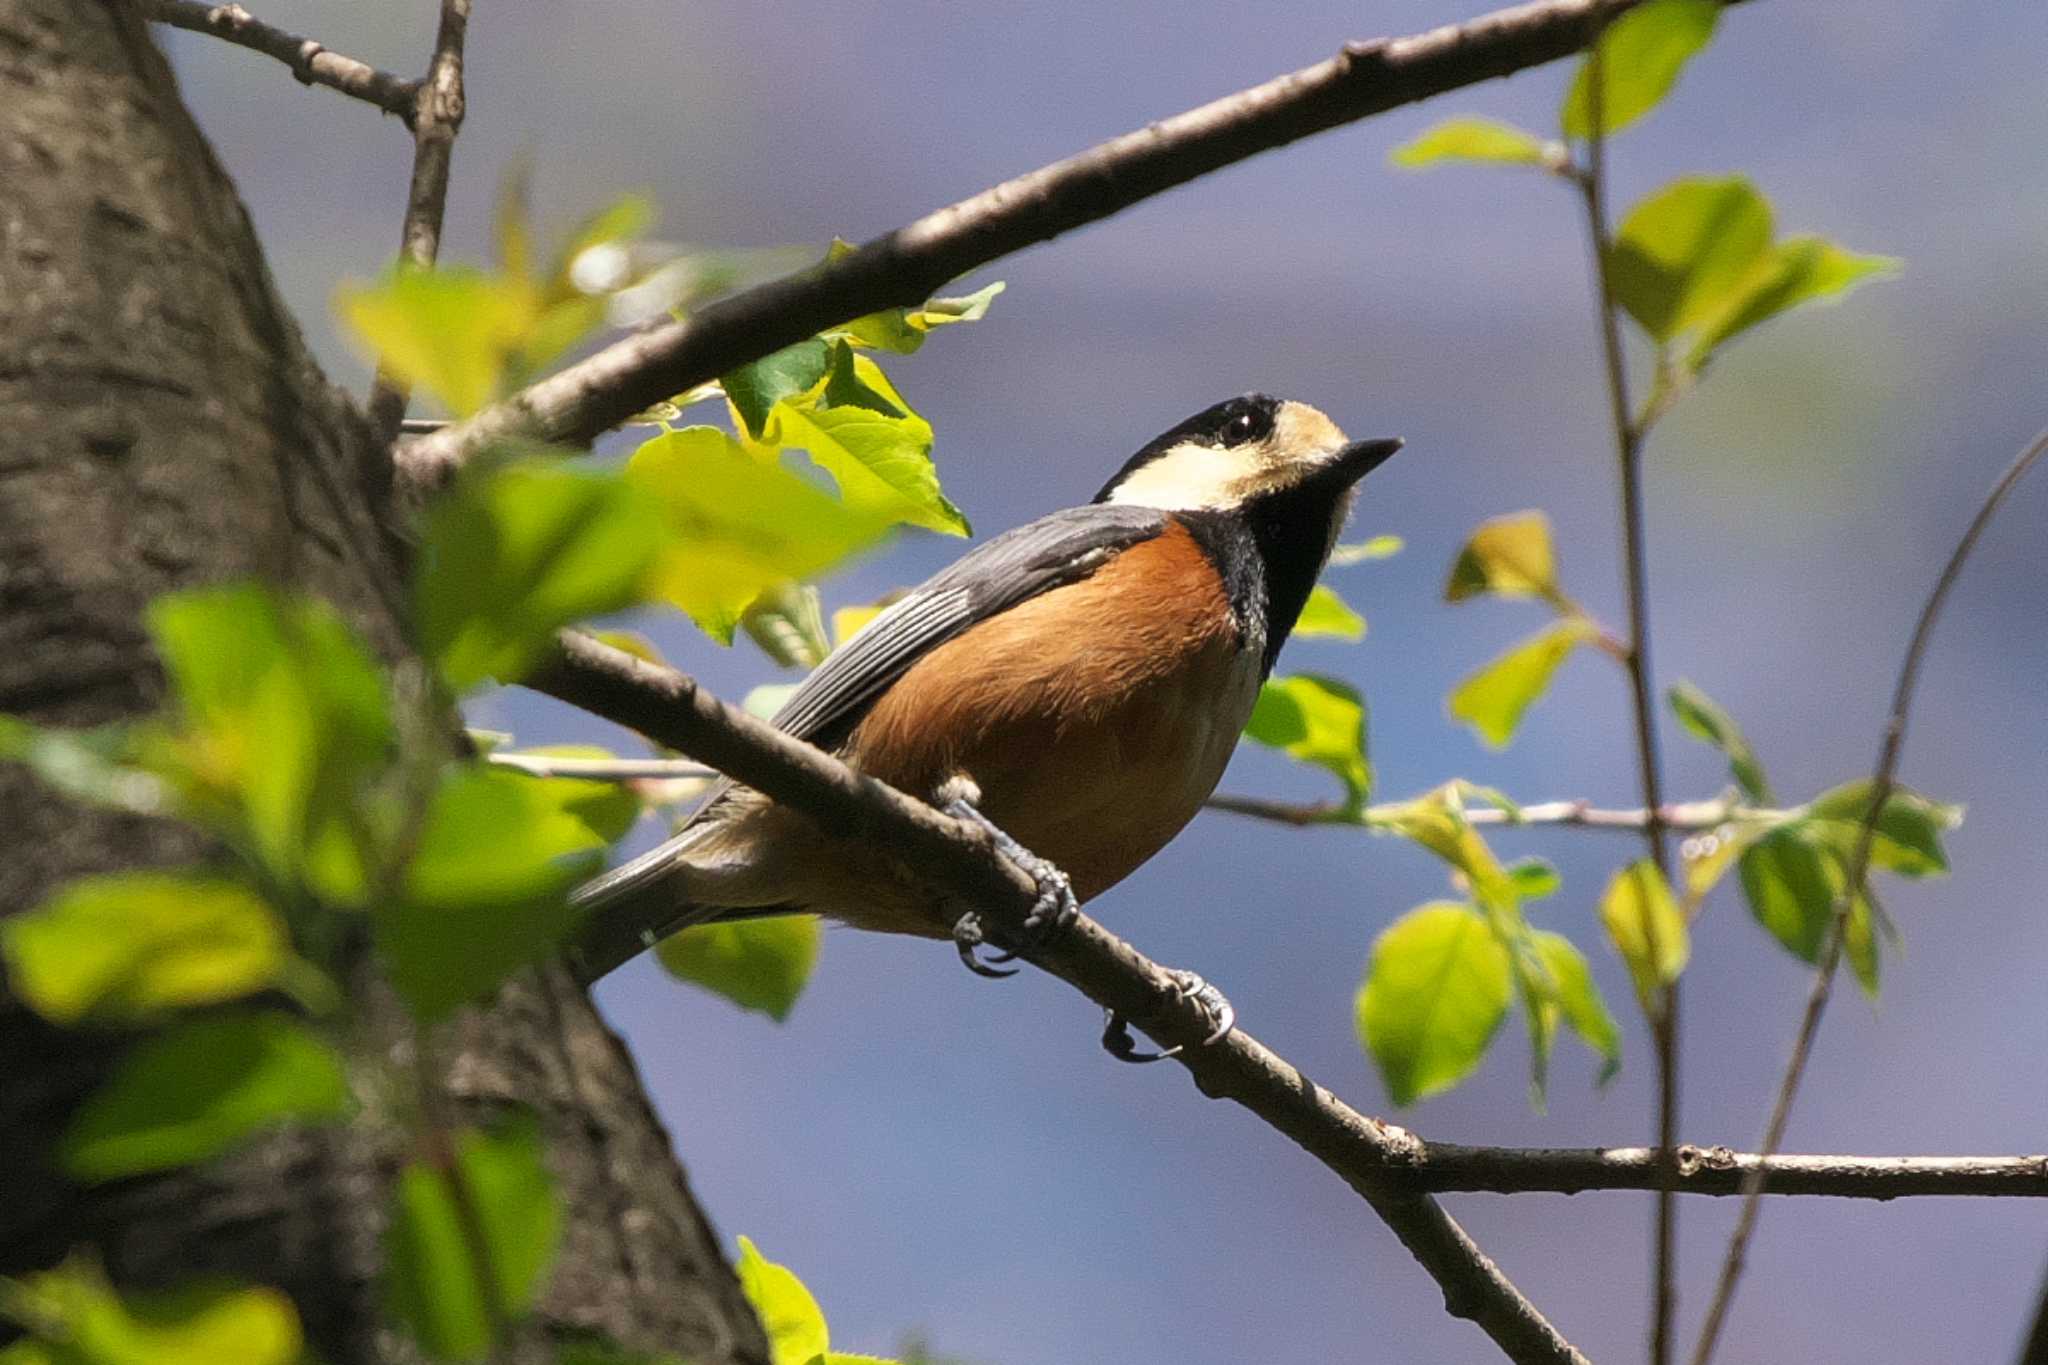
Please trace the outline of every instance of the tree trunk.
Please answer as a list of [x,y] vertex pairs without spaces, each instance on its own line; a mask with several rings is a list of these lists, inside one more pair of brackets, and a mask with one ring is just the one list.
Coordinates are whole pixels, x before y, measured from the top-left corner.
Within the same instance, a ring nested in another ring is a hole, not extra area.
[[[358,410],[321,375],[277,297],[254,235],[228,180],[190,118],[135,6],[122,0],[0,0],[0,709],[46,724],[87,725],[145,713],[161,701],[164,683],[139,622],[147,601],[167,589],[252,575],[333,600],[388,659],[407,651],[395,608],[401,582],[388,525],[389,466]],[[204,1168],[81,1190],[51,1170],[51,1139],[123,1040],[107,1034],[52,1029],[0,994],[0,1273],[21,1273],[90,1246],[120,1284],[163,1285],[205,1270],[278,1285],[294,1295],[315,1350],[335,1363],[412,1358],[377,1310],[378,1251],[389,1175],[404,1154],[403,1136],[370,1117],[336,1129],[288,1131]],[[517,979],[491,1010],[461,1020],[446,1044],[456,1101],[469,1109],[518,1102],[540,1114],[569,1227],[539,1315],[551,1334],[591,1330],[700,1361],[765,1361],[767,1348],[619,1045],[564,974],[549,970]],[[180,826],[68,805],[14,765],[0,766],[0,914],[17,912],[83,872],[188,862],[206,851],[201,837]]]

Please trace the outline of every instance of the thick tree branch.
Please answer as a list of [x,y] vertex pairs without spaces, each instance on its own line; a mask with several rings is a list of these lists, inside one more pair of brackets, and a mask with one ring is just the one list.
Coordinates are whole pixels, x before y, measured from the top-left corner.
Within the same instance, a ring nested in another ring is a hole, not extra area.
[[[1584,1361],[1430,1196],[1392,1188],[1382,1176],[1419,1149],[1413,1136],[1350,1109],[1240,1030],[1209,1047],[1199,1045],[1209,1026],[1198,1008],[1181,997],[1167,972],[1085,915],[1032,959],[1100,1004],[1128,1018],[1162,1043],[1187,1045],[1180,1057],[1205,1093],[1238,1101],[1322,1161],[1373,1207],[1443,1289],[1448,1312],[1473,1320],[1516,1362]],[[572,633],[563,635],[556,657],[528,685],[620,722],[704,761],[835,831],[889,847],[947,891],[977,906],[1002,929],[1017,930],[1036,896],[1030,878],[991,849],[984,832],[848,768],[831,757],[718,700],[684,675]],[[607,964],[587,959],[572,965],[586,977]],[[637,933],[622,935],[628,953],[637,950]]]
[[1019,249],[1109,216],[1135,203],[1267,149],[1442,93],[1555,60],[1580,48],[1604,19],[1631,7],[1637,0],[1540,0],[1418,35],[1350,44],[1337,56],[1132,132],[963,200],[866,244],[829,268],[816,267],[711,304],[689,318],[623,340],[460,423],[412,441],[399,453],[402,474],[418,487],[437,487],[465,459],[493,441],[516,433],[571,443],[585,442],[652,404],[828,327],[878,309],[921,302],[949,280]]
[[[437,260],[452,162],[452,149],[466,110],[462,62],[471,0],[442,0],[434,53],[417,93],[414,121],[415,155],[401,237],[400,262],[413,267],[431,267]],[[369,401],[370,422],[379,440],[388,444],[397,437],[409,397],[409,387],[380,365]]]
[[[1767,1158],[1781,1142],[1832,988],[1852,907],[1863,894],[1878,820],[1894,789],[1912,702],[1935,624],[1972,551],[2005,499],[2048,449],[2048,431],[2043,431],[2009,463],[1990,489],[1943,568],[1918,617],[1897,678],[1875,768],[1869,805],[1821,946],[1811,989],[1766,1127],[1762,1150]],[[1709,1365],[1742,1271],[1771,1170],[1761,1165],[1745,1177],[1742,1205],[1692,1358],[1692,1365]]]
[[155,0],[148,13],[151,18],[177,28],[210,35],[269,56],[288,65],[301,83],[322,85],[374,105],[412,126],[418,82],[406,80],[350,57],[329,50],[319,43],[257,20],[239,4],[208,4],[193,0]]

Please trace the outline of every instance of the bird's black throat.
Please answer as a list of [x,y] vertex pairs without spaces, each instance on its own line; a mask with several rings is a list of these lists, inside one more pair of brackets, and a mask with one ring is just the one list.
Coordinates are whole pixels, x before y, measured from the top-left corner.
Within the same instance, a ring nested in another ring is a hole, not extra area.
[[1263,634],[1262,676],[1269,675],[1323,568],[1340,502],[1349,494],[1351,479],[1311,479],[1293,487],[1269,493],[1231,511],[1195,510],[1176,512],[1220,574],[1239,625],[1248,635]]

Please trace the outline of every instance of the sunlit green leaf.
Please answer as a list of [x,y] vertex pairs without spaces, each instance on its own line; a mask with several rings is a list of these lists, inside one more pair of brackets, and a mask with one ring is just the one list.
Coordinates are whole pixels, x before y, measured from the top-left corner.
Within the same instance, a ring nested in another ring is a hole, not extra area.
[[400,267],[372,286],[345,286],[336,292],[336,306],[344,320],[380,361],[408,385],[428,390],[457,416],[468,416],[495,397],[515,356],[529,346],[542,310],[538,291],[525,280],[493,276],[466,266],[429,269]]
[[1002,282],[996,282],[965,296],[933,299],[916,309],[892,309],[862,317],[827,334],[845,336],[856,344],[902,353],[918,351],[932,329],[961,322],[977,321],[985,316],[993,300],[1007,286]]
[[1735,336],[1794,307],[1839,297],[1866,281],[1895,274],[1902,264],[1894,257],[1855,254],[1826,239],[1809,236],[1779,241],[1755,266],[1738,293],[1725,308],[1703,321],[1687,364],[1694,369],[1702,367],[1713,351]]
[[760,684],[746,692],[742,700],[742,708],[752,715],[764,720],[771,720],[798,691],[801,684],[793,683]]
[[434,793],[396,904],[373,907],[376,942],[394,983],[422,1021],[432,1022],[461,1004],[491,992],[510,973],[550,952],[574,922],[566,899],[571,888],[599,870],[604,842],[581,816],[564,807],[553,781],[480,765],[450,767]]
[[1545,899],[1557,893],[1562,888],[1562,879],[1557,867],[1541,857],[1527,857],[1517,860],[1505,868],[1505,873],[1514,885],[1517,895],[1524,901]]
[[1867,997],[1874,1000],[1879,996],[1881,983],[1880,950],[1873,923],[1875,917],[1873,900],[1867,896],[1858,896],[1852,903],[1844,932],[1843,950],[1855,978]]
[[1414,139],[1394,149],[1388,156],[1393,165],[1405,168],[1423,168],[1445,160],[1541,165],[1551,158],[1545,142],[1519,128],[1493,120],[1476,117],[1454,117],[1432,126]]
[[31,1334],[0,1351],[4,1365],[246,1365],[297,1365],[305,1348],[298,1317],[289,1296],[274,1287],[233,1285],[210,1277],[193,1278],[168,1291],[118,1294],[96,1264],[76,1255],[57,1269],[32,1272],[0,1285],[0,1315],[20,1323]]
[[1680,846],[1686,900],[1694,905],[1701,901],[1749,846],[1769,828],[1759,823],[1736,824],[1730,823],[1684,838]]
[[1663,987],[1679,978],[1689,956],[1688,926],[1665,880],[1654,864],[1645,858],[1615,873],[1601,899],[1600,914],[1610,937],[1629,970],[1639,998],[1647,1012],[1653,1012]]
[[[1513,911],[1522,895],[1516,880],[1503,868],[1481,835],[1465,817],[1462,807],[1451,799],[1454,789],[1446,788],[1377,814],[1379,826],[1413,841],[1439,857],[1458,873],[1481,904],[1491,912]],[[1504,936],[1512,937],[1512,923],[1500,924]]]
[[1359,1038],[1375,1060],[1393,1103],[1402,1106],[1453,1086],[1477,1066],[1504,1015],[1511,995],[1509,956],[1482,916],[1468,906],[1440,901],[1417,908],[1394,922],[1375,942],[1367,975],[1355,1002]]
[[888,598],[880,601],[849,606],[837,609],[832,613],[831,622],[834,648],[842,647],[886,609]]
[[1830,851],[1797,823],[1771,831],[1740,854],[1740,879],[1753,915],[1788,951],[1810,963],[1815,961],[1843,881],[1843,871]]
[[743,1292],[760,1321],[769,1341],[770,1365],[810,1365],[829,1350],[828,1328],[817,1302],[799,1278],[784,1266],[765,1259],[748,1237],[739,1237],[740,1254],[735,1269]]
[[[1911,878],[1945,873],[1949,866],[1940,835],[1959,826],[1963,813],[1961,806],[1939,803],[1909,789],[1894,786],[1877,819],[1870,852],[1870,864]],[[1867,778],[1835,787],[1810,802],[1808,827],[1831,844],[1845,862],[1850,857],[1871,808],[1874,786]]]
[[1535,634],[1462,680],[1448,696],[1449,714],[1466,723],[1491,747],[1498,748],[1508,744],[1528,707],[1545,692],[1558,667],[1576,646],[1597,634],[1597,628],[1583,617],[1571,616]]
[[1332,567],[1343,567],[1367,561],[1388,558],[1400,552],[1406,543],[1399,535],[1383,534],[1371,537],[1364,541],[1337,545],[1332,549],[1328,562]]
[[73,881],[33,910],[0,921],[0,946],[14,995],[54,1023],[129,1023],[152,1020],[178,1008],[228,1001],[280,982],[293,958],[283,924],[268,904],[241,883],[196,873],[131,872]]
[[1774,800],[1763,767],[1734,718],[1691,682],[1682,681],[1668,690],[1667,699],[1676,717],[1689,733],[1718,749],[1727,757],[1732,775],[1745,796],[1750,802],[1766,805]]
[[1366,621],[1334,590],[1324,584],[1317,584],[1312,589],[1293,630],[1295,638],[1332,638],[1355,642],[1363,639],[1366,633]]
[[652,580],[662,595],[692,616],[714,638],[728,643],[743,611],[763,590],[786,580],[808,578],[878,540],[889,529],[889,516],[843,504],[790,471],[748,455],[731,437],[714,427],[692,427],[654,437],[639,448],[628,465],[627,479],[653,496],[666,515],[670,533]]
[[664,538],[660,515],[643,494],[614,476],[564,468],[558,461],[541,458],[467,471],[430,506],[414,575],[413,599],[422,645],[452,689],[463,692],[488,678],[514,682],[546,649],[557,628],[635,603]]
[[822,943],[822,923],[813,915],[788,915],[691,926],[662,941],[655,951],[660,962],[672,975],[720,994],[741,1007],[765,1013],[778,1022],[784,1022],[807,983]]
[[[446,1171],[421,1158],[401,1169],[394,1191],[393,1217],[387,1237],[386,1294],[393,1313],[431,1355],[448,1360],[478,1360],[490,1352],[493,1342],[481,1268],[487,1264],[496,1283],[497,1298],[509,1314],[521,1314],[540,1291],[560,1238],[562,1214],[548,1173],[538,1123],[523,1115],[491,1134],[469,1128],[453,1134],[454,1167]],[[469,1237],[452,1182],[458,1178],[468,1195],[483,1246],[481,1261]]]
[[279,879],[340,903],[358,903],[365,890],[367,849],[361,843],[357,809],[367,786],[387,764],[392,737],[383,676],[356,633],[323,601],[284,598],[255,583],[171,593],[152,601],[145,618],[176,695],[176,729],[153,765],[173,775],[193,815],[232,839]]
[[1354,689],[1339,681],[1318,675],[1301,674],[1269,679],[1263,686],[1246,729],[1246,737],[1331,772],[1344,783],[1350,808],[1362,806],[1372,786],[1372,771],[1368,755],[1367,716],[1364,698]]
[[1629,211],[1616,233],[1608,258],[1609,276],[1617,300],[1653,340],[1664,342],[1725,312],[1748,287],[1752,274],[1770,249],[1773,222],[1770,204],[1745,177],[1679,179],[1651,194]]
[[739,419],[742,431],[762,440],[770,411],[777,403],[801,395],[823,381],[829,368],[831,349],[823,339],[813,337],[773,353],[722,377],[720,384]]
[[1491,518],[1478,526],[1454,562],[1445,589],[1445,599],[1453,603],[1484,594],[1510,598],[1531,597],[1555,598],[1559,590],[1549,521],[1542,512],[1534,510]]
[[[1600,122],[1608,134],[1623,130],[1658,105],[1675,83],[1685,64],[1711,39],[1722,7],[1717,0],[1649,0],[1610,23],[1600,39]],[[1587,137],[1595,130],[1590,59],[1583,58],[1561,106],[1560,123],[1565,137]]]
[[821,597],[814,585],[786,583],[769,588],[745,610],[740,624],[761,649],[780,667],[814,668],[831,650],[823,619]]
[[[629,831],[642,813],[642,802],[632,783],[564,776],[532,779],[540,785],[535,789],[541,796],[581,822],[596,839],[611,844]],[[555,745],[514,751],[509,756],[553,759],[609,760],[618,757],[608,750],[596,745]]]
[[289,1120],[334,1118],[346,1111],[350,1096],[339,1055],[304,1026],[278,1012],[248,1012],[188,1019],[134,1045],[103,1084],[78,1108],[58,1145],[63,1166],[75,1179],[96,1181],[170,1168],[211,1157],[263,1129]]
[[1619,1027],[1593,978],[1587,959],[1565,936],[1549,931],[1534,931],[1530,938],[1554,985],[1556,1005],[1568,1027],[1604,1060],[1596,1081],[1603,1085],[1620,1067],[1621,1039]]

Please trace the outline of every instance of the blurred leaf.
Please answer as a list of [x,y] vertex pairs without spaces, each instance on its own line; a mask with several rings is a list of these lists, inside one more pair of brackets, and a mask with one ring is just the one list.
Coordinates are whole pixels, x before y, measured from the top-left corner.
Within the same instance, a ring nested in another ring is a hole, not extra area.
[[1356,690],[1337,680],[1309,673],[1269,679],[1262,688],[1245,731],[1246,737],[1333,773],[1345,784],[1348,810],[1362,807],[1373,782],[1367,744],[1367,715],[1364,699]]
[[886,600],[840,608],[833,612],[831,620],[834,648],[842,647],[886,609]]
[[1597,634],[1597,628],[1584,617],[1570,616],[1530,637],[1461,681],[1448,696],[1449,714],[1471,726],[1484,742],[1495,749],[1507,745],[1527,709],[1546,690],[1557,669],[1576,646]]
[[1645,858],[1615,873],[1601,901],[1600,914],[1610,937],[1627,966],[1646,1014],[1653,1014],[1662,988],[1678,978],[1689,956],[1689,935],[1686,922],[1662,874]]
[[120,722],[92,728],[41,727],[15,716],[0,714],[0,761],[20,762],[50,789],[73,800],[143,815],[170,814],[176,806],[175,795],[156,774],[138,765],[137,726]]
[[[1666,97],[1688,60],[1707,44],[1714,32],[1721,7],[1717,0],[1650,0],[1610,23],[1599,40],[1601,76],[1600,120],[1607,134],[1619,132],[1649,112]],[[1590,59],[1582,59],[1559,111],[1562,131],[1565,137],[1588,137],[1595,131]]]
[[262,1286],[238,1286],[209,1277],[188,1280],[172,1290],[124,1295],[115,1292],[98,1266],[79,1254],[55,1269],[31,1272],[12,1282],[0,1282],[0,1317],[10,1317],[34,1334],[0,1350],[0,1362],[19,1365],[298,1365],[305,1349],[299,1321],[291,1300],[280,1290]]
[[1725,308],[1703,323],[1686,364],[1695,371],[1704,365],[1713,352],[1735,336],[1794,307],[1839,297],[1867,280],[1896,274],[1901,264],[1896,258],[1853,253],[1826,239],[1808,236],[1778,242],[1756,265],[1742,289]]
[[1561,875],[1553,864],[1539,857],[1525,857],[1507,866],[1505,872],[1514,886],[1517,896],[1524,901],[1545,899],[1559,891],[1562,885]]
[[847,507],[953,535],[968,535],[968,521],[942,493],[931,458],[932,427],[912,410],[874,362],[842,341],[833,343],[824,377],[801,393],[780,398],[769,411],[759,439],[764,446],[801,448],[832,476]]
[[386,1240],[386,1291],[391,1310],[427,1352],[442,1359],[478,1360],[494,1347],[479,1261],[466,1237],[451,1180],[458,1177],[470,1198],[499,1301],[515,1316],[532,1304],[553,1261],[561,1232],[562,1214],[547,1168],[538,1122],[523,1114],[493,1134],[467,1128],[452,1135],[455,1170],[446,1172],[419,1158],[400,1171],[394,1190],[393,1216]]
[[742,1235],[738,1240],[741,1254],[735,1267],[743,1294],[754,1309],[768,1338],[771,1365],[810,1365],[830,1349],[826,1321],[814,1297],[793,1272],[762,1257],[751,1240]]
[[1507,598],[1540,597],[1554,601],[1559,594],[1550,525],[1544,513],[1534,510],[1491,518],[1477,527],[1455,561],[1445,587],[1445,600],[1456,603],[1485,593]]
[[831,646],[825,632],[820,595],[815,586],[792,583],[773,586],[753,602],[742,615],[741,624],[751,638],[778,666],[813,668],[830,653]]
[[[1939,836],[1961,824],[1963,807],[1936,802],[1910,789],[1894,786],[1877,820],[1870,853],[1870,865],[1914,878],[1947,873],[1949,864]],[[1834,788],[1814,799],[1808,806],[1810,829],[1829,842],[1846,864],[1853,853],[1862,825],[1869,817],[1875,787],[1869,779],[1860,779]]]
[[1682,840],[1681,851],[1686,900],[1696,906],[1719,881],[1747,848],[1770,827],[1752,822],[1744,824],[1725,824]]
[[1853,974],[1868,998],[1875,1001],[1880,993],[1880,953],[1877,939],[1873,931],[1874,903],[1867,896],[1858,896],[1851,905],[1849,917],[1845,926],[1844,950]]
[[58,1146],[63,1168],[76,1179],[92,1182],[167,1169],[212,1157],[259,1131],[289,1120],[316,1120],[340,1117],[350,1104],[341,1058],[310,1030],[279,1012],[246,1012],[187,1019],[137,1044],[122,1058],[106,1081],[76,1110]]
[[1773,230],[1770,204],[1745,177],[1684,178],[1658,189],[1631,209],[1618,229],[1609,252],[1609,277],[1618,303],[1658,342],[1666,342],[1720,314],[1745,290],[1759,260],[1768,252]]
[[1721,751],[1728,759],[1732,776],[1749,802],[1766,806],[1774,800],[1764,769],[1734,718],[1691,682],[1681,681],[1666,692],[1669,705],[1684,728],[1697,738]]
[[1468,906],[1436,901],[1409,912],[1393,923],[1375,942],[1366,979],[1355,1002],[1359,1037],[1376,1062],[1393,1103],[1403,1106],[1457,1084],[1477,1066],[1504,1015],[1511,995],[1509,956],[1483,918]]
[[575,921],[567,899],[571,888],[600,869],[604,842],[583,818],[566,807],[554,780],[536,779],[501,768],[450,766],[433,795],[396,904],[374,907],[375,939],[394,984],[422,1023],[432,1024],[459,1005],[489,993],[511,973],[549,953]]
[[742,709],[763,720],[771,720],[799,689],[801,685],[796,683],[759,684],[747,692],[742,700]]
[[808,981],[822,942],[822,924],[815,915],[785,915],[690,926],[662,941],[656,948],[657,958],[672,975],[722,995],[742,1008],[762,1012],[778,1022],[785,1021]]
[[491,276],[469,267],[434,268],[398,267],[373,286],[344,286],[336,292],[336,306],[344,320],[384,366],[407,385],[427,389],[459,418],[472,414],[496,397],[513,358],[531,341],[541,308],[538,292],[524,280]]
[[256,583],[182,591],[156,598],[146,612],[147,624],[176,696],[179,726],[152,764],[178,782],[194,817],[232,839],[277,878],[335,903],[357,904],[365,892],[368,850],[361,846],[357,804],[387,763],[392,734],[382,674],[359,638],[331,607],[316,599],[283,598]]
[[1446,160],[1541,165],[1548,159],[1545,143],[1526,131],[1504,123],[1477,117],[1456,117],[1437,123],[1411,141],[1394,149],[1388,156],[1393,165],[1405,168],[1424,168]]
[[1401,536],[1388,534],[1372,536],[1363,542],[1335,545],[1327,561],[1331,567],[1344,567],[1367,561],[1388,558],[1400,552],[1406,545]]
[[1536,951],[1556,987],[1556,1003],[1567,1025],[1604,1061],[1595,1083],[1603,1085],[1619,1071],[1621,1052],[1620,1029],[1597,986],[1585,956],[1565,936],[1549,931],[1534,931],[1531,937]]
[[720,384],[739,419],[742,432],[762,441],[770,410],[781,401],[801,395],[823,381],[829,368],[831,349],[823,339],[814,337],[745,365],[721,378]]
[[881,538],[889,529],[889,518],[843,504],[787,469],[751,457],[727,434],[712,427],[692,427],[656,436],[639,447],[627,467],[627,479],[653,496],[667,515],[670,533],[653,578],[656,588],[718,641],[729,643],[742,612],[763,590],[787,580],[809,578]]
[[[536,784],[539,795],[579,821],[598,840],[608,845],[622,837],[638,820],[644,806],[633,783],[565,776],[542,778],[521,774]],[[598,745],[555,745],[512,751],[512,756],[571,759],[608,760],[618,756]],[[505,770],[518,773],[517,768]]]
[[130,872],[87,878],[66,884],[35,909],[0,921],[0,945],[14,995],[57,1024],[145,1022],[183,1007],[229,1001],[281,981],[293,956],[282,922],[267,903],[241,883],[195,873]]
[[611,647],[631,655],[645,662],[666,666],[668,661],[648,635],[632,631],[595,629],[586,632],[593,638]]
[[[1478,831],[1468,822],[1461,805],[1454,803],[1452,790],[1441,789],[1377,815],[1383,827],[1422,846],[1446,862],[1462,877],[1480,903],[1490,911],[1514,910],[1522,895],[1516,880],[1504,870]],[[1512,937],[1513,923],[1497,925],[1504,938]]]
[[1362,640],[1366,633],[1366,621],[1337,592],[1326,585],[1318,583],[1312,589],[1293,630],[1294,638],[1332,638],[1355,642]]
[[546,651],[556,629],[582,619],[639,602],[642,584],[662,545],[661,517],[642,494],[616,476],[571,470],[552,459],[540,458],[467,471],[430,506],[413,582],[413,602],[423,647],[453,691],[464,692],[488,678],[513,683]]

